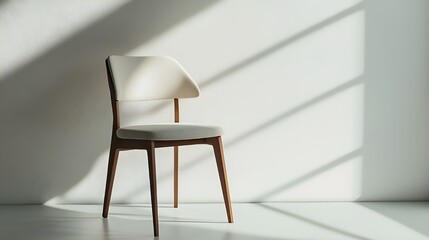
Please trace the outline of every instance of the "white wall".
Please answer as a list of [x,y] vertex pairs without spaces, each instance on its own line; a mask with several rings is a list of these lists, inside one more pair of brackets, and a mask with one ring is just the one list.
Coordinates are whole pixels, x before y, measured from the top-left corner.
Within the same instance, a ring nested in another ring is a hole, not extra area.
[[[217,124],[225,128],[224,144],[233,201],[429,200],[429,124],[429,84],[428,77],[429,3],[423,0],[403,1],[376,0],[367,2],[358,0],[258,1],[198,1],[53,1],[36,2],[28,0],[0,2],[1,69],[0,74],[0,203],[100,203],[103,197],[111,123],[111,112],[103,59],[112,54],[135,55],[169,55],[180,61],[201,86],[202,95],[199,99],[182,100],[182,121]],[[218,177],[210,146],[181,147],[180,156],[180,202],[207,202],[222,201]],[[113,194],[113,202],[149,202],[146,153],[142,151],[121,152]],[[172,121],[172,102],[122,103],[122,125],[159,121]],[[161,202],[172,202],[172,149],[159,149],[157,153],[159,196]]]

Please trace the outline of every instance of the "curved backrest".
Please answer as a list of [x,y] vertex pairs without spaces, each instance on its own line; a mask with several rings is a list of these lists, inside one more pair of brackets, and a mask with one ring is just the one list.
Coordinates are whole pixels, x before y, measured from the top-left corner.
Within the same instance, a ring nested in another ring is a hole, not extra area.
[[183,67],[177,61],[170,57],[162,56],[148,56],[144,57],[124,56],[109,56],[107,60],[108,66],[113,84],[117,101],[131,101],[154,100],[180,98],[189,98],[198,97],[200,92],[197,85]]

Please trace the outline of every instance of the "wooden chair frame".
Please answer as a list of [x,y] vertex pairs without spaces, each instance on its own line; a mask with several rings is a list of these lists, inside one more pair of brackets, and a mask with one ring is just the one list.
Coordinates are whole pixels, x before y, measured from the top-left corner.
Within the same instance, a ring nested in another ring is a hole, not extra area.
[[[120,151],[139,149],[147,151],[148,159],[148,164],[150,187],[154,235],[159,237],[158,216],[157,187],[156,175],[155,152],[155,148],[174,147],[174,207],[178,208],[178,147],[186,145],[205,144],[211,145],[213,148],[222,190],[228,221],[229,223],[233,223],[233,216],[230,197],[226,170],[224,158],[223,147],[221,136],[207,138],[184,140],[171,140],[167,141],[151,140],[145,140],[123,139],[118,138],[116,133],[120,125],[119,103],[116,99],[116,94],[114,86],[113,79],[108,61],[106,60],[106,66],[110,92],[113,118],[111,144],[110,146],[109,159],[103,209],[103,218],[107,218],[108,214],[118,157]],[[174,98],[174,119],[176,123],[179,122],[179,102],[178,98]]]

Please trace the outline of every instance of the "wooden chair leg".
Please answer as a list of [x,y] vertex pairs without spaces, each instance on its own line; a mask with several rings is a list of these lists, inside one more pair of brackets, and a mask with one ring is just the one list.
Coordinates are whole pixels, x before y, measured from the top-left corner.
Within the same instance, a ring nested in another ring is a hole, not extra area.
[[178,163],[178,146],[174,146],[174,208],[178,208]]
[[107,218],[108,214],[111,197],[113,185],[115,174],[117,163],[119,152],[118,148],[117,150],[113,145],[110,148],[109,159],[106,183],[104,201],[102,218]]
[[151,196],[152,214],[153,222],[154,236],[159,236],[158,217],[158,210],[157,193],[156,174],[155,153],[155,145],[153,141],[152,141],[148,150],[147,148],[148,160],[149,175],[150,185]]
[[224,201],[226,209],[228,220],[229,223],[233,223],[233,216],[230,197],[228,184],[226,168],[224,158],[222,140],[220,136],[216,138],[215,138],[213,142],[214,153],[215,155],[218,171],[222,189]]

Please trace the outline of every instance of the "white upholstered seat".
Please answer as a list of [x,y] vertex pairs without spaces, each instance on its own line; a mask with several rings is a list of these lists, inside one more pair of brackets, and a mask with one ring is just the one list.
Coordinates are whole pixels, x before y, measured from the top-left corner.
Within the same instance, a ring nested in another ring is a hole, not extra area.
[[135,125],[134,126],[124,127],[119,128],[116,132],[118,138],[125,139],[148,140],[181,140],[194,139],[214,137],[222,135],[222,128],[215,126],[201,125],[195,124],[173,123],[165,123],[161,124]]

